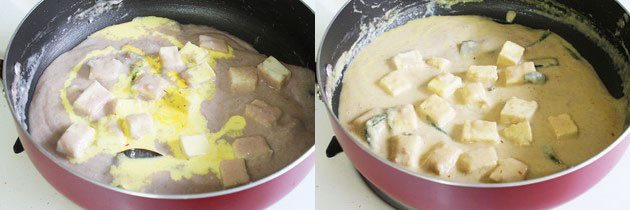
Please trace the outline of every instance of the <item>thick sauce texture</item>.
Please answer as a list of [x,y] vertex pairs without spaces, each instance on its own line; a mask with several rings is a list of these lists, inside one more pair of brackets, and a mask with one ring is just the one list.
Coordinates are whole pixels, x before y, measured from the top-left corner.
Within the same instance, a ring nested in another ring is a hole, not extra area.
[[[453,181],[473,183],[498,181],[488,177],[498,167],[496,161],[477,170],[464,172],[461,167],[462,156],[455,162],[451,169],[442,174],[437,173],[431,161],[432,152],[442,144],[450,145],[464,153],[482,148],[494,148],[499,161],[512,158],[522,162],[528,168],[517,173],[525,173],[522,179],[533,179],[561,171],[581,163],[597,154],[613,142],[623,131],[625,102],[614,98],[610,95],[592,67],[571,45],[557,34],[542,30],[537,30],[515,24],[500,24],[486,18],[475,16],[441,16],[415,20],[393,29],[377,37],[356,56],[347,69],[343,83],[339,108],[339,119],[359,139],[366,140],[365,129],[352,123],[361,115],[375,108],[389,108],[411,103],[419,113],[419,105],[435,93],[427,88],[430,80],[446,72],[461,78],[463,86],[472,82],[466,74],[471,65],[497,65],[497,59],[504,43],[510,41],[526,48],[519,63],[535,61],[537,70],[547,76],[546,82],[535,84],[504,85],[503,73],[507,67],[498,66],[498,81],[483,83],[487,100],[483,106],[465,104],[458,97],[458,92],[442,97],[455,111],[455,117],[447,123],[438,127],[418,113],[418,126],[412,133],[420,136],[421,143],[414,145],[420,148],[417,156],[410,160],[416,164],[406,164],[405,167],[412,171]],[[500,112],[511,97],[537,102],[537,109],[528,121],[531,126],[532,140],[529,145],[520,145],[506,139],[501,131],[500,141],[492,143],[462,141],[463,127],[467,120],[481,120],[496,123],[498,132],[512,124],[500,123]],[[420,52],[425,60],[432,57],[445,58],[451,62],[443,71],[430,65],[404,70],[397,69],[392,60],[396,55],[414,50]],[[563,139],[557,139],[548,117],[569,114],[579,130],[577,135]],[[400,71],[411,87],[394,96],[383,89],[379,84],[381,78],[394,71]],[[376,148],[374,142],[363,141],[378,155],[391,160],[390,145]],[[476,52],[468,57],[461,53],[462,43],[473,40],[476,45]],[[551,65],[536,63],[541,58],[556,58],[557,64]],[[442,154],[450,152],[442,149]],[[506,179],[502,181],[517,181]]]

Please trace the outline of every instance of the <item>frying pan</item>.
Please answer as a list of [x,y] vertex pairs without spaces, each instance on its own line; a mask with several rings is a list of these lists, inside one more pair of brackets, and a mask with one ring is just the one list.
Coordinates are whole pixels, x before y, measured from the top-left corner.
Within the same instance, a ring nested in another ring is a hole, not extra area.
[[[630,55],[627,50],[630,46],[630,30],[625,24],[630,17],[623,7],[613,0],[598,1],[546,0],[542,1],[524,0],[502,0],[464,1],[430,0],[411,1],[407,0],[380,1],[376,0],[351,0],[342,8],[329,26],[320,47],[317,65],[318,84],[322,93],[321,98],[326,105],[330,120],[338,143],[357,169],[378,191],[391,199],[395,206],[423,209],[546,209],[562,204],[576,197],[590,188],[605,176],[618,161],[627,148],[630,141],[627,128],[611,145],[593,157],[578,165],[566,170],[540,178],[511,183],[493,184],[474,184],[449,181],[411,172],[386,160],[375,154],[343,127],[338,118],[340,93],[343,88],[342,80],[345,68],[355,55],[375,37],[384,32],[413,20],[435,15],[477,15],[486,17],[505,24],[505,16],[509,9],[517,13],[514,23],[540,29],[548,29],[558,34],[574,45],[581,55],[591,63],[610,94],[618,99],[624,96],[622,81],[626,81]],[[337,143],[333,141],[326,154],[330,156],[338,152]]]
[[256,0],[182,0],[178,1],[156,0],[47,0],[39,3],[26,17],[16,31],[8,47],[2,72],[2,79],[6,97],[15,121],[20,139],[14,148],[18,151],[22,145],[33,163],[44,178],[61,193],[80,206],[90,209],[203,209],[211,208],[224,209],[256,209],[265,208],[281,198],[294,188],[312,168],[314,164],[312,147],[295,161],[279,171],[260,180],[236,188],[215,192],[196,194],[174,195],[160,195],[127,191],[85,178],[57,162],[50,153],[37,144],[33,143],[28,126],[28,107],[38,80],[45,68],[59,55],[71,49],[96,31],[108,26],[130,21],[137,16],[157,16],[169,18],[184,24],[208,25],[236,36],[252,44],[259,52],[276,57],[285,62],[314,69],[314,13],[299,0],[260,1]]

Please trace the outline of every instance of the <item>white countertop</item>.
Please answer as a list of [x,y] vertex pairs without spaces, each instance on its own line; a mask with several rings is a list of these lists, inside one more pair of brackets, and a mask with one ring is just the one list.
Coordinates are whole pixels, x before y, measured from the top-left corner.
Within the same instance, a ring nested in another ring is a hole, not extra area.
[[[326,158],[325,151],[331,138],[334,134],[329,121],[325,106],[322,102],[318,101],[316,105],[316,126],[317,130],[316,137],[316,201],[318,209],[342,210],[351,209],[374,209],[383,210],[392,208],[375,196],[363,182],[347,157],[342,153],[330,159]],[[630,174],[630,152],[627,152],[613,170],[600,182],[591,189],[575,199],[557,208],[570,210],[581,209],[629,209],[627,189],[630,189],[630,182],[628,178]],[[316,22],[316,46],[318,46],[330,21],[345,2],[345,0],[318,0],[315,4],[317,9]],[[630,0],[619,1],[628,8],[630,8]]]
[[[58,192],[47,183],[34,167],[25,153],[15,155],[12,150],[13,145],[17,136],[16,129],[4,96],[0,100],[0,133],[4,138],[0,143],[0,210],[9,209],[34,209],[63,210],[80,209],[77,205],[73,203]],[[5,49],[15,29],[24,16],[38,0],[2,0],[2,5],[0,8],[0,14],[2,14],[2,21],[0,21],[0,56],[4,57]],[[313,169],[297,187],[285,197],[267,209],[282,210],[305,209],[303,210],[315,209],[315,170]],[[302,0],[312,8],[314,0]]]

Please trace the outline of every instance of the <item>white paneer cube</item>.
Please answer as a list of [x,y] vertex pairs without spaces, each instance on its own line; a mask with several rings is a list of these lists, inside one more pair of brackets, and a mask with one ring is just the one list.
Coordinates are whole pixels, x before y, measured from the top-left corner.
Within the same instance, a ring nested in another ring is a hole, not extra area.
[[379,86],[386,92],[390,95],[392,96],[396,96],[400,94],[405,91],[409,90],[412,86],[411,84],[406,78],[403,71],[392,71],[379,80]]
[[387,144],[385,143],[389,135],[390,137],[390,130],[387,123],[387,114],[378,114],[371,118],[365,122],[365,129],[364,133],[366,141],[370,144],[371,147],[377,154],[386,155]]
[[548,121],[555,134],[557,139],[565,139],[575,137],[578,135],[578,128],[574,121],[572,119],[570,115],[566,114],[560,114],[562,115],[548,117]]
[[528,166],[520,161],[513,158],[509,158],[507,159],[503,159],[498,161],[498,165],[490,174],[489,178],[496,182],[512,182],[524,180],[528,169]]
[[459,158],[458,163],[459,167],[462,171],[466,173],[470,173],[475,172],[481,169],[488,168],[492,168],[496,165],[498,160],[498,156],[494,147],[487,147],[485,148],[473,149],[462,154]]
[[530,145],[533,139],[532,137],[532,133],[530,124],[528,121],[524,121],[519,123],[511,125],[508,127],[502,130],[502,134],[507,140],[511,141],[515,144],[521,146],[525,146]]
[[175,71],[179,73],[180,72],[186,69],[186,66],[182,59],[177,47],[175,46],[170,46],[168,47],[162,47],[159,49],[159,53],[160,59],[162,66],[162,72],[165,73],[171,71]]
[[181,77],[186,80],[187,84],[194,87],[199,85],[208,81],[213,81],[216,79],[216,75],[214,71],[206,61],[202,63],[194,66],[180,73]]
[[512,124],[527,121],[532,117],[536,110],[538,105],[536,101],[527,101],[513,96],[508,100],[503,108],[500,113],[500,121],[505,124]]
[[291,75],[291,71],[286,68],[285,66],[272,56],[270,56],[264,61],[256,67],[259,69],[262,76],[271,86],[279,90],[290,80]]
[[481,120],[467,120],[464,124],[462,132],[462,142],[469,143],[475,143],[477,142],[494,144],[500,142],[500,137],[498,133],[497,126],[496,122],[485,121]]
[[237,158],[242,159],[257,159],[271,156],[273,152],[266,141],[262,136],[254,136],[250,137],[245,137],[236,139],[232,144],[233,149],[234,147],[234,152]]
[[90,68],[89,79],[92,80],[97,80],[100,82],[116,81],[118,79],[119,73],[125,69],[126,67],[122,62],[116,59],[112,58],[96,58],[88,61],[87,63]]
[[427,157],[425,161],[431,171],[432,171],[438,175],[442,176],[446,176],[456,163],[462,151],[458,148],[456,146],[444,143],[440,143],[440,145],[436,146]]
[[135,139],[139,139],[143,136],[147,134],[152,133],[153,127],[153,121],[151,115],[144,113],[140,113],[142,114],[132,114],[127,116],[126,119],[127,124],[129,133],[131,137]]
[[139,99],[116,99],[114,111],[115,114],[121,117],[125,117],[131,114],[135,114],[145,112],[145,108],[149,105],[143,101]]
[[230,89],[232,93],[250,93],[255,91],[257,85],[258,77],[257,73],[256,68],[252,67],[230,67],[228,72],[228,76],[230,81]]
[[[108,122],[105,129],[106,129],[104,132],[99,134],[99,139],[97,140],[97,144],[100,145],[125,145],[126,141],[126,138],[124,134],[122,129],[116,120],[111,120],[113,121]],[[98,131],[101,132],[101,130]]]
[[221,177],[223,185],[225,189],[234,187],[249,183],[250,182],[250,178],[248,174],[245,162],[243,159],[235,159],[233,160],[222,160],[220,165]]
[[184,46],[179,52],[181,56],[183,62],[189,66],[194,66],[194,64],[200,64],[204,63],[208,64],[206,58],[208,54],[208,51],[195,45],[190,42],[187,42]]
[[404,104],[406,105],[401,105],[397,107],[386,109],[387,116],[387,120],[388,124],[391,129],[393,135],[399,135],[410,134],[415,133],[418,126],[418,119],[416,113],[412,104]]
[[385,113],[383,108],[374,108],[365,112],[359,116],[355,118],[352,122],[352,124],[356,130],[363,130],[365,125],[366,121],[377,115]]
[[397,135],[389,138],[388,143],[388,160],[396,163],[402,166],[413,170],[418,168],[421,150],[423,145],[422,138],[417,135]]
[[483,66],[475,65],[471,65],[468,70],[466,74],[466,78],[470,81],[475,82],[489,83],[493,83],[498,79],[497,66],[487,65]]
[[250,103],[245,105],[245,111],[244,115],[249,118],[254,120],[257,123],[266,127],[271,127],[276,125],[278,120],[282,116],[282,112],[279,108],[272,106],[261,100],[255,99]]
[[80,158],[84,154],[85,150],[91,146],[94,140],[95,134],[95,130],[88,125],[84,123],[80,122],[76,122],[69,126],[57,142],[56,149],[59,152],[71,158]]
[[143,99],[149,100],[160,99],[164,94],[162,83],[160,76],[149,74],[151,73],[144,73],[139,76],[133,83],[131,87],[132,91],[137,91]]
[[431,57],[426,60],[426,64],[435,68],[439,70],[443,71],[447,70],[450,66],[451,62],[448,59],[439,57]]
[[189,158],[196,156],[205,155],[209,153],[211,149],[208,139],[205,134],[200,134],[202,135],[184,136],[180,136],[180,145],[184,154]]
[[393,63],[397,69],[398,70],[418,70],[423,68],[425,64],[423,58],[423,57],[419,50],[413,50],[406,52],[397,54],[397,55],[392,58]]
[[475,82],[477,83],[467,83],[463,85],[463,87],[458,90],[458,94],[462,102],[466,104],[475,105],[483,105],[487,104],[487,102],[486,89],[482,83]]
[[200,47],[210,50],[216,51],[224,53],[228,53],[228,45],[226,41],[226,40],[217,37],[202,35],[200,35],[199,38]]
[[520,60],[523,54],[525,49],[519,45],[515,43],[510,41],[506,41],[503,46],[499,54],[497,61],[497,65],[502,66],[511,66],[517,64]]
[[524,75],[531,72],[535,72],[536,70],[534,62],[525,62],[523,63],[518,65],[512,66],[507,67],[504,72],[505,80],[505,85],[519,85],[524,83]]
[[94,81],[91,85],[87,87],[73,103],[74,110],[79,114],[84,116],[88,116],[94,120],[102,110],[105,106],[108,103],[116,97],[112,94],[97,81]]
[[455,91],[457,89],[462,86],[462,80],[461,78],[450,73],[443,73],[433,78],[428,84],[428,89],[442,97],[450,97]]
[[455,110],[451,106],[447,101],[437,95],[433,94],[428,98],[418,105],[417,104],[416,111],[420,116],[424,116],[428,117],[431,121],[435,123],[439,126],[443,126],[455,118],[456,114]]

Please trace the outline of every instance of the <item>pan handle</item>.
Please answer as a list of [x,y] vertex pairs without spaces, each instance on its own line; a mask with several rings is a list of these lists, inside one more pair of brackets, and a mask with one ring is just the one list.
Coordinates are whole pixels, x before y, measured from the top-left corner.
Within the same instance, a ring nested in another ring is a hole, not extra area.
[[[13,150],[15,154],[18,154],[24,151],[23,145],[22,145],[20,140],[19,137],[16,140],[16,141],[13,146]],[[2,84],[3,76],[2,78],[3,62],[4,62],[3,59],[0,59],[0,84]],[[4,93],[4,90],[3,91]]]
[[331,158],[342,152],[343,152],[343,148],[340,145],[336,137],[337,136],[333,136],[326,150],[326,156],[329,158]]

